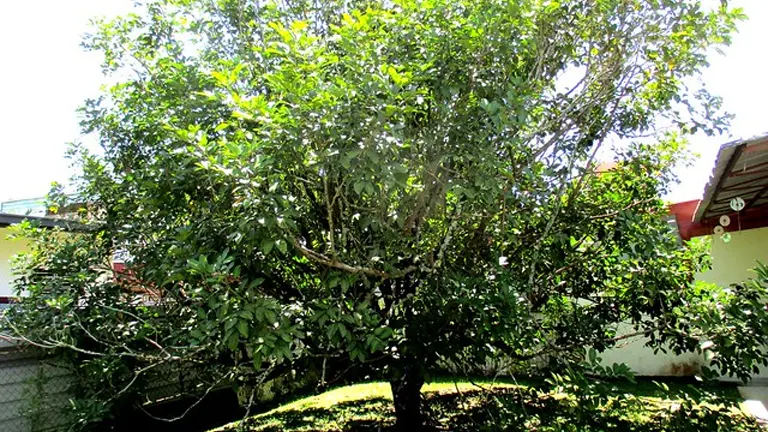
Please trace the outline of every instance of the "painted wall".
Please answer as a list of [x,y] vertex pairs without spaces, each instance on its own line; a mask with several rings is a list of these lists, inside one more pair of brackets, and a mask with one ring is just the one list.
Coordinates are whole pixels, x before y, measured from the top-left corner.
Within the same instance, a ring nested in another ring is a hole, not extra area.
[[[768,264],[768,227],[732,233],[730,242],[726,243],[719,238],[712,236],[705,237],[709,241],[713,268],[697,276],[698,280],[725,285],[742,282],[754,276],[752,270],[760,261]],[[693,375],[705,362],[704,357],[690,352],[680,356],[661,353],[654,355],[651,349],[644,346],[646,338],[636,338],[625,341],[621,346],[601,354],[603,364],[626,363],[639,375],[652,376],[678,376]],[[620,329],[619,334],[626,334],[634,331],[628,325]],[[764,369],[756,378],[768,378],[768,369]]]
[[[699,280],[725,285],[742,282],[755,276],[753,270],[757,265],[758,261],[768,265],[768,227],[762,228],[731,232],[731,240],[727,243],[723,242],[718,236],[710,236],[712,260],[712,268],[698,277]],[[768,379],[768,368],[762,367],[760,373],[756,374],[753,378]],[[730,228],[738,221],[732,220]]]
[[752,269],[756,267],[758,260],[768,265],[768,227],[731,233],[731,240],[727,244],[715,236],[710,236],[712,260],[712,269],[701,274],[697,279],[722,285],[727,285],[744,281],[754,276]]
[[[603,365],[610,366],[617,362],[627,364],[638,376],[692,376],[699,372],[704,360],[701,355],[694,353],[685,353],[679,356],[670,352],[664,353],[660,351],[656,354],[644,344],[649,340],[644,337],[636,337],[622,341],[614,348],[599,354]],[[618,335],[636,332],[630,325],[623,325],[619,327]]]
[[11,285],[11,279],[10,260],[13,255],[25,251],[27,246],[26,242],[22,240],[11,240],[7,238],[10,233],[10,230],[6,228],[0,228],[0,296],[13,296],[14,294]]

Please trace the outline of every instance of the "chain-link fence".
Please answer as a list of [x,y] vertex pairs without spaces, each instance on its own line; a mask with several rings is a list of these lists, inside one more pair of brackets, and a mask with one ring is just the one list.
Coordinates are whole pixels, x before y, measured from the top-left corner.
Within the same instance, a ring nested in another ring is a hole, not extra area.
[[[44,358],[39,351],[30,346],[0,341],[0,432],[46,432],[66,429],[71,419],[74,375],[68,367]],[[207,395],[210,403],[217,390],[227,389],[227,383],[220,380],[200,379],[201,370],[170,364],[163,364],[154,368],[134,383],[136,400],[132,404],[135,409],[118,415],[114,422],[130,424],[136,421],[140,424],[153,419],[158,421],[157,425],[168,425],[167,419],[183,417]],[[220,407],[227,411],[237,412],[238,406],[235,399],[231,404]],[[207,417],[217,417],[216,413],[207,412]],[[222,413],[228,420],[233,413]]]
[[[200,371],[188,366],[182,367],[168,363],[154,368],[146,374],[146,379],[141,383],[140,398],[137,403],[145,407],[183,399],[197,399],[206,393],[210,384],[199,379]],[[224,385],[211,385],[215,388],[220,388]]]
[[0,432],[34,432],[54,430],[66,422],[64,410],[69,406],[69,389],[72,382],[70,372],[66,368],[40,359],[36,350],[31,348],[3,342],[0,346]]
[[[43,351],[27,344],[10,342],[0,337],[0,432],[43,432],[65,430],[73,419],[73,399],[76,379],[71,365],[59,364],[43,355]],[[216,426],[215,417],[230,422],[241,410],[236,397],[229,387],[229,382],[214,375],[205,365],[193,364],[181,364],[169,362],[150,368],[140,375],[140,379],[131,382],[130,400],[110,421],[112,427],[155,420],[154,427],[161,424],[167,430],[168,419],[190,417],[189,421],[173,423],[186,425],[185,431],[200,430],[192,423],[207,424],[201,418],[212,420],[211,427]],[[4,313],[15,303],[7,298],[0,298],[0,321],[4,320]],[[137,430],[132,428],[118,427],[117,430]]]

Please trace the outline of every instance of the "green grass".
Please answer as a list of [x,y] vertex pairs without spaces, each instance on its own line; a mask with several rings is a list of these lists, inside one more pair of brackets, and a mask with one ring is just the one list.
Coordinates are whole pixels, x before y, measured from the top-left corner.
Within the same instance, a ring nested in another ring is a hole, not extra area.
[[[603,398],[596,398],[590,392],[577,397],[570,393],[559,392],[539,383],[493,382],[456,382],[447,380],[427,384],[423,390],[432,429],[456,431],[733,431],[756,431],[760,429],[754,421],[740,410],[738,393],[734,387],[719,387],[696,389],[689,386],[670,384],[667,392],[651,382],[608,384]],[[395,425],[389,383],[373,382],[337,388],[318,395],[297,400],[274,409],[222,427],[216,431],[285,432],[312,431],[381,431],[390,429]]]

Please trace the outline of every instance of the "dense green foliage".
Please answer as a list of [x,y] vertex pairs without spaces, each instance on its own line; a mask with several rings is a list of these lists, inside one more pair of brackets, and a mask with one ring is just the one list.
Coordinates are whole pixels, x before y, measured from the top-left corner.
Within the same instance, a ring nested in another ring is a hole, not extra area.
[[[661,198],[672,180],[671,168],[683,158],[686,136],[698,130],[717,132],[728,123],[717,98],[692,85],[711,48],[727,44],[741,13],[723,6],[707,12],[696,1],[626,0],[539,1],[473,0],[278,2],[219,0],[148,0],[131,15],[99,24],[84,46],[104,53],[104,69],[116,83],[83,107],[83,130],[97,133],[104,150],[95,156],[76,146],[72,153],[83,169],[77,185],[89,231],[67,236],[28,228],[26,234],[36,239],[34,251],[19,261],[19,289],[29,293],[12,317],[13,331],[38,345],[67,352],[81,369],[85,400],[97,399],[106,410],[137,402],[136,392],[159,366],[208,367],[201,390],[222,382],[235,383],[247,404],[260,384],[279,376],[316,376],[322,385],[348,370],[392,380],[398,417],[405,424],[421,421],[419,388],[439,362],[472,363],[499,356],[521,366],[532,360],[571,370],[591,363],[583,358],[586,345],[602,350],[615,344],[617,323],[627,322],[660,349],[666,340],[674,351],[698,350],[702,341],[715,340],[721,372],[746,377],[765,330],[734,336],[728,319],[751,326],[739,295],[711,298],[716,287],[693,286],[693,276],[705,263],[701,246],[680,243]],[[109,264],[116,250],[126,255],[128,272],[113,276]],[[613,169],[598,173],[597,162],[609,156],[617,162]],[[701,310],[719,310],[723,314],[705,318]]]

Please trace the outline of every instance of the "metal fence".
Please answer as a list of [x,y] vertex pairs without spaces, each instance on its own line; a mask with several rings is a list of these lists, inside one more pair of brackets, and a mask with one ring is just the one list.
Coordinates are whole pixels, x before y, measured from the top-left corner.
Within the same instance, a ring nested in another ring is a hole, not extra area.
[[[72,398],[75,380],[71,369],[66,366],[44,358],[38,350],[31,347],[0,341],[0,432],[45,432],[65,429],[71,418]],[[187,367],[181,368],[169,364],[156,367],[136,384],[137,398],[135,404],[151,411],[163,418],[179,416],[179,407],[166,414],[162,407],[172,402],[181,407],[182,412],[209,391],[209,384],[200,379],[200,371]],[[149,415],[149,413],[138,408],[138,416]],[[214,388],[219,389],[226,388],[226,383],[219,383]]]
[[[72,397],[74,393],[75,376],[71,367],[45,358],[40,350],[28,345],[0,340],[0,432],[45,432],[65,429],[70,422],[72,411]],[[196,401],[215,390],[227,389],[229,383],[220,381],[212,382],[205,369],[189,365],[163,364],[144,374],[136,384],[134,405],[140,413],[149,414],[141,408],[157,412],[159,407],[175,401],[186,411],[186,405],[197,405]],[[0,302],[0,319],[11,304]]]
[[69,390],[72,380],[70,371],[63,367],[41,359],[33,349],[3,342],[0,346],[0,432],[36,432],[54,430],[66,423],[65,411],[69,404]]

